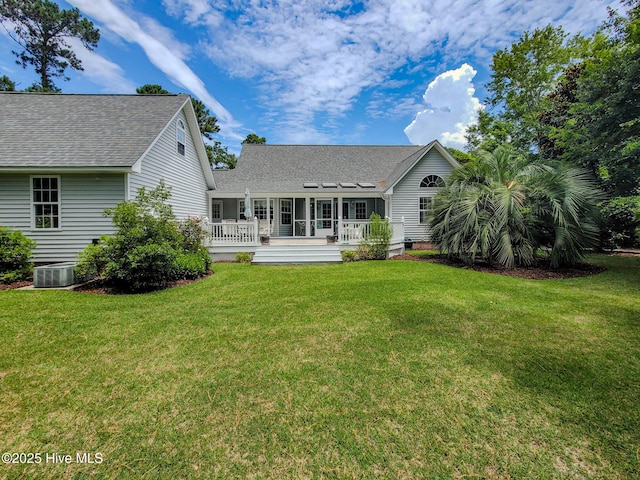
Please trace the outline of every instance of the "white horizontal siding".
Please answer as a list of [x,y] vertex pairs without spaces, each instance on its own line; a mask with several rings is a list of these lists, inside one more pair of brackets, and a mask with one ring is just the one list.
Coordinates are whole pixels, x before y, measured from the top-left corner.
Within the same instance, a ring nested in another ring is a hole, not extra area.
[[141,173],[130,173],[130,200],[135,199],[139,188],[145,186],[147,190],[155,188],[161,179],[171,188],[171,197],[170,202],[176,217],[181,218],[208,214],[206,193],[208,189],[201,164],[196,153],[193,135],[200,135],[200,132],[191,132],[183,112],[178,117],[184,122],[186,139],[184,156],[179,154],[177,150],[176,127],[176,119],[172,122],[152,148],[142,160]]
[[120,202],[124,200],[125,186],[124,174],[64,174],[60,175],[60,226],[60,230],[43,230],[31,229],[30,193],[30,176],[9,174],[0,177],[0,224],[19,230],[37,242],[33,261],[40,262],[71,261],[76,260],[78,252],[103,234],[111,234],[114,230],[110,217],[105,217],[103,213],[105,209],[114,207]]
[[405,236],[415,240],[428,240],[430,236],[430,230],[428,226],[419,224],[419,198],[425,196],[434,196],[438,190],[434,188],[420,188],[421,180],[428,175],[437,175],[446,179],[454,168],[436,149],[432,149],[409,171],[393,189],[391,219],[398,220],[403,216],[405,220]]

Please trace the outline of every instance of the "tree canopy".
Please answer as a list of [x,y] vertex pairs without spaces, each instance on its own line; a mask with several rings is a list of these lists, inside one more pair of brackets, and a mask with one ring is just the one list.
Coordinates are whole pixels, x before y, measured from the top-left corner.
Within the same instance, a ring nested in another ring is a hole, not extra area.
[[4,75],[3,75],[1,76],[0,77],[0,91],[15,91],[15,84],[8,76]]
[[242,144],[266,144],[266,138],[264,137],[259,137],[257,134],[251,133],[247,135],[247,136],[242,142]]
[[508,48],[497,51],[493,58],[491,80],[486,86],[489,93],[486,101],[488,108],[479,112],[477,123],[469,128],[467,137],[470,154],[482,149],[492,151],[507,142],[523,155],[536,162],[559,161],[575,167],[584,167],[592,173],[607,196],[600,205],[603,217],[601,245],[620,246],[640,243],[640,89],[637,82],[640,77],[640,0],[620,0],[626,9],[621,14],[611,9],[609,19],[590,37],[568,36],[561,27],[550,26],[525,33]]
[[92,50],[97,47],[100,36],[99,30],[95,28],[92,22],[82,16],[77,8],[61,10],[57,3],[49,0],[0,0],[0,21],[11,37],[23,50],[11,52],[17,57],[17,63],[23,67],[33,66],[39,78],[28,90],[51,91],[61,91],[54,83],[55,78],[69,79],[65,73],[68,67],[79,71],[83,70],[82,63],[67,41],[72,38],[80,40],[85,48]]

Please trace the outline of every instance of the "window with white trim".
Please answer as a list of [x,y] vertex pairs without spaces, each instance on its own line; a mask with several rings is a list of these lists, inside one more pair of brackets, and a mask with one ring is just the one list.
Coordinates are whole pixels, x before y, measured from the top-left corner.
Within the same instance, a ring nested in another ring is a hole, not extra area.
[[[260,220],[267,220],[267,203],[266,199],[255,199],[253,202],[254,206],[253,215]],[[270,220],[273,221],[274,215],[274,203],[272,198],[270,201]]]
[[32,177],[31,185],[32,193],[32,226],[36,229],[60,229],[60,179],[57,175],[53,177]]
[[281,199],[281,225],[292,225],[292,199]]
[[440,188],[445,186],[445,182],[443,178],[439,176],[435,175],[428,175],[423,178],[420,184],[420,188]]
[[356,201],[355,204],[355,219],[360,220],[366,220],[367,218],[367,203],[365,202]]
[[185,131],[185,127],[184,122],[179,118],[176,123],[177,152],[181,155],[185,156],[185,137],[186,139]]
[[428,218],[431,214],[433,210],[433,197],[419,197],[419,224],[429,224]]
[[222,220],[223,216],[223,201],[219,200],[213,200],[212,203],[212,209],[211,220],[215,222],[218,222]]

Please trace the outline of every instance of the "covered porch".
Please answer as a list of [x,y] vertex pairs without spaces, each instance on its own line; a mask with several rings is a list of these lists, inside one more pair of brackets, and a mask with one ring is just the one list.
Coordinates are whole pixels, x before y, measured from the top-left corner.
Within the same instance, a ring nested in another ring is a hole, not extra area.
[[[245,196],[211,196],[209,220],[211,224],[211,236],[214,243],[225,243],[225,238],[235,238],[234,242],[248,243],[246,238],[264,237],[323,238],[334,236],[343,240],[352,237],[351,233],[356,227],[350,224],[366,224],[373,212],[384,218],[389,216],[390,208],[389,201],[381,195],[358,196],[354,191],[354,195],[319,195],[315,196],[285,195],[250,195],[248,210]],[[245,216],[246,211],[250,211],[251,219]],[[256,219],[258,226],[253,226]]]

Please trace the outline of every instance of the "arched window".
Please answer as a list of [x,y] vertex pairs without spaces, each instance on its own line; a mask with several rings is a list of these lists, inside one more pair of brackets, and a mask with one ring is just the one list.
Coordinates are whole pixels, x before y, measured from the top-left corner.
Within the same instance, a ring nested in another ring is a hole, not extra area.
[[176,125],[177,145],[178,153],[181,155],[185,155],[185,127],[184,122],[180,119],[178,119]]
[[436,175],[428,175],[422,179],[420,184],[420,188],[440,188],[445,186],[445,182],[443,178]]

